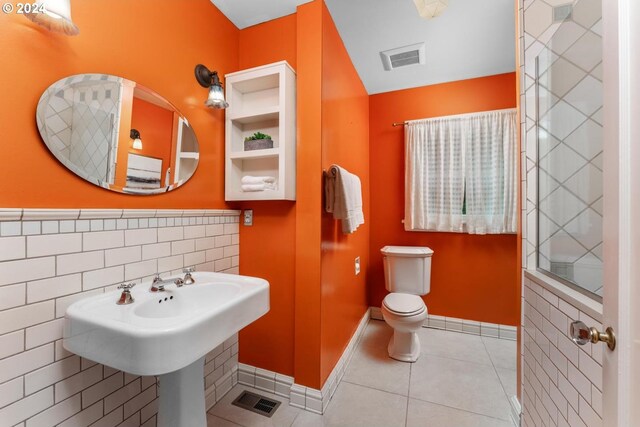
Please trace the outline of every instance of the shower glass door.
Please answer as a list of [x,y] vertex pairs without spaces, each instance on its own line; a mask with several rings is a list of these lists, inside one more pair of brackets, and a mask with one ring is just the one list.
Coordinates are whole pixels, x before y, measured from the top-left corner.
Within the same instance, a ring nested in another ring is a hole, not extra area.
[[603,282],[603,250],[602,239],[603,192],[602,63],[602,15],[601,2],[594,0],[580,0],[575,3],[571,14],[558,24],[556,30],[536,61],[537,87],[538,131],[538,269],[597,299],[601,299]]

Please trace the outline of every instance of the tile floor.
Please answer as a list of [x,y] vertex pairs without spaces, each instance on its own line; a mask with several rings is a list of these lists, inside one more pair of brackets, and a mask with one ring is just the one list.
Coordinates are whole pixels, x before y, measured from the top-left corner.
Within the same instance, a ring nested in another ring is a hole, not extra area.
[[402,363],[389,358],[386,349],[392,331],[383,321],[370,320],[340,384],[324,415],[317,415],[288,405],[287,399],[260,391],[260,393],[283,402],[271,419],[230,405],[245,387],[239,384],[209,411],[208,427],[249,427],[260,426],[293,427],[510,427],[508,398],[516,393],[516,342],[425,328],[419,332],[423,353],[416,363]]

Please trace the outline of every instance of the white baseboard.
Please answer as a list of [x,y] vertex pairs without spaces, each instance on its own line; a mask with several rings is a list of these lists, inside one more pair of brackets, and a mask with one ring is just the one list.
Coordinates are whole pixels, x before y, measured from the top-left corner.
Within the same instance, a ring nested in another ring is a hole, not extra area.
[[292,377],[244,364],[239,364],[237,379],[238,383],[288,398],[291,406],[297,407],[315,413],[322,414],[325,410],[345,372],[346,367],[371,316],[367,309],[349,343],[321,390],[296,384]]
[[[432,315],[428,315],[428,318],[424,321],[423,327],[459,332],[470,334],[516,341],[517,337],[517,327],[515,326],[496,324],[442,316]],[[377,320],[383,320],[380,307],[370,307],[371,318]]]
[[510,415],[512,423],[516,427],[521,427],[521,415],[522,411],[520,403],[517,396],[512,396],[509,400],[511,409]]

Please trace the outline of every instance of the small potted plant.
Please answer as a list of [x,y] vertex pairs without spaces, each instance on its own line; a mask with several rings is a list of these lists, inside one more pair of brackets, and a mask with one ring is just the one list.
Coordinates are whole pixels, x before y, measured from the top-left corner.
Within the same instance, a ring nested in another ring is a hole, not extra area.
[[257,132],[252,135],[245,138],[244,143],[244,150],[246,151],[262,149],[266,149],[273,148],[273,141],[269,135],[264,134],[260,132]]

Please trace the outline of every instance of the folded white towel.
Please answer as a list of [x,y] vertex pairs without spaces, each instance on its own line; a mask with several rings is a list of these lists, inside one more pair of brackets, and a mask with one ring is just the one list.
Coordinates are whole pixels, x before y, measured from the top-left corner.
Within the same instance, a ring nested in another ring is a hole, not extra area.
[[248,175],[241,178],[241,184],[253,184],[272,183],[272,184],[276,182],[276,178],[275,177],[267,176],[250,176]]
[[259,184],[242,184],[240,189],[244,192],[255,192],[267,190],[276,190],[276,188],[275,184],[271,183],[263,183]]
[[348,234],[353,233],[360,225],[364,223],[364,218],[362,210],[362,197],[361,182],[359,177],[336,165],[332,165],[325,178],[325,185],[326,211],[332,213],[334,218],[342,221],[342,229],[343,233]]

